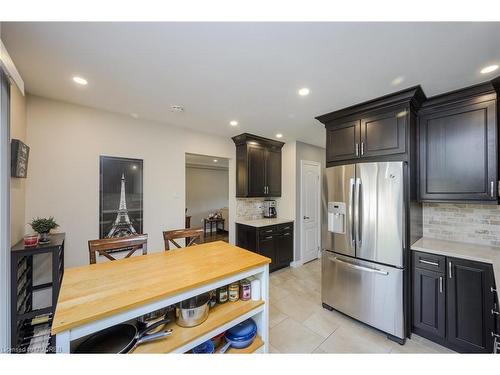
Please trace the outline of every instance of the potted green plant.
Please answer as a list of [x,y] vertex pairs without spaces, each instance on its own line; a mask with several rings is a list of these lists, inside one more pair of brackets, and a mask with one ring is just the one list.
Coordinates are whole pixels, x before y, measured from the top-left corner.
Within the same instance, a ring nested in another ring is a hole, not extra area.
[[39,243],[46,243],[50,241],[49,236],[50,230],[57,228],[59,225],[55,221],[53,217],[46,218],[42,218],[36,217],[38,218],[33,219],[29,224],[35,232],[39,233],[40,237]]

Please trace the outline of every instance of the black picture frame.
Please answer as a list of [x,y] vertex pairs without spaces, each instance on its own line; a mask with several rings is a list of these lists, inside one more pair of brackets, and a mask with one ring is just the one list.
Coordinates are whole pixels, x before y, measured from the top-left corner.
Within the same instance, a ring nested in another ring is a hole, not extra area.
[[[99,202],[99,238],[122,237],[129,235],[143,233],[143,160],[128,158],[108,156],[100,156],[100,179]],[[124,191],[125,209],[122,204],[122,183],[124,187]]]
[[18,178],[26,178],[27,176],[28,164],[30,148],[24,143],[20,140],[16,139],[11,139],[11,177]]

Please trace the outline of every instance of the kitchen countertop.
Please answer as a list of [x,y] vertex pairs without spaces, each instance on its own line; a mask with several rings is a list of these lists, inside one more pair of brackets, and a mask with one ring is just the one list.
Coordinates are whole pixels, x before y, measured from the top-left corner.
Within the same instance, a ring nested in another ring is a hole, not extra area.
[[294,222],[294,220],[285,218],[262,218],[262,219],[240,220],[236,220],[236,224],[241,224],[249,226],[257,227],[261,227],[286,223]]
[[481,262],[492,264],[496,281],[496,285],[500,286],[500,248],[498,247],[451,241],[423,237],[414,243],[410,248],[413,250],[432,253],[447,256],[466,259]]
[[200,245],[101,263],[71,268],[65,270],[52,326],[52,335],[78,326],[110,316],[120,312],[180,293],[253,268],[269,264],[271,259],[221,241],[217,241]]

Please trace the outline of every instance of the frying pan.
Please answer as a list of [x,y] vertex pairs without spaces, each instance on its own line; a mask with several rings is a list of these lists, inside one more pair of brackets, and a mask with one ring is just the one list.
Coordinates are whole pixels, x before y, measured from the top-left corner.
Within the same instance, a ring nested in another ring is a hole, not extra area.
[[96,353],[111,354],[118,354],[127,353],[133,350],[137,346],[142,343],[155,340],[172,334],[172,329],[147,335],[148,332],[152,331],[159,326],[169,322],[171,319],[164,319],[155,323],[140,332],[135,325],[127,323],[120,324],[105,329],[94,334],[78,345],[74,353],[87,353],[92,354]]

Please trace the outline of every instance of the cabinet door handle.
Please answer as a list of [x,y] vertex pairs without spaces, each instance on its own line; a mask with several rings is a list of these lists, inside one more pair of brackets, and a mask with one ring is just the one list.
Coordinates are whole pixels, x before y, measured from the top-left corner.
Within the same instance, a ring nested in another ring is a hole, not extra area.
[[438,267],[439,265],[439,263],[425,260],[423,259],[419,259],[419,263],[422,263]]
[[449,277],[451,280],[452,276],[452,263],[450,260],[448,264],[448,269]]
[[498,291],[492,286],[490,286],[490,289],[491,293],[494,293]]
[[500,312],[497,311],[493,309],[491,309],[491,314],[494,315],[500,315]]
[[494,185],[495,185],[494,181],[491,181],[490,184],[490,195],[493,199],[495,197],[494,192]]
[[364,155],[364,142],[361,142],[361,155]]
[[441,275],[439,278],[439,283],[440,293],[443,293],[443,278]]
[[358,156],[359,156],[359,144],[357,143],[355,143],[355,155]]

